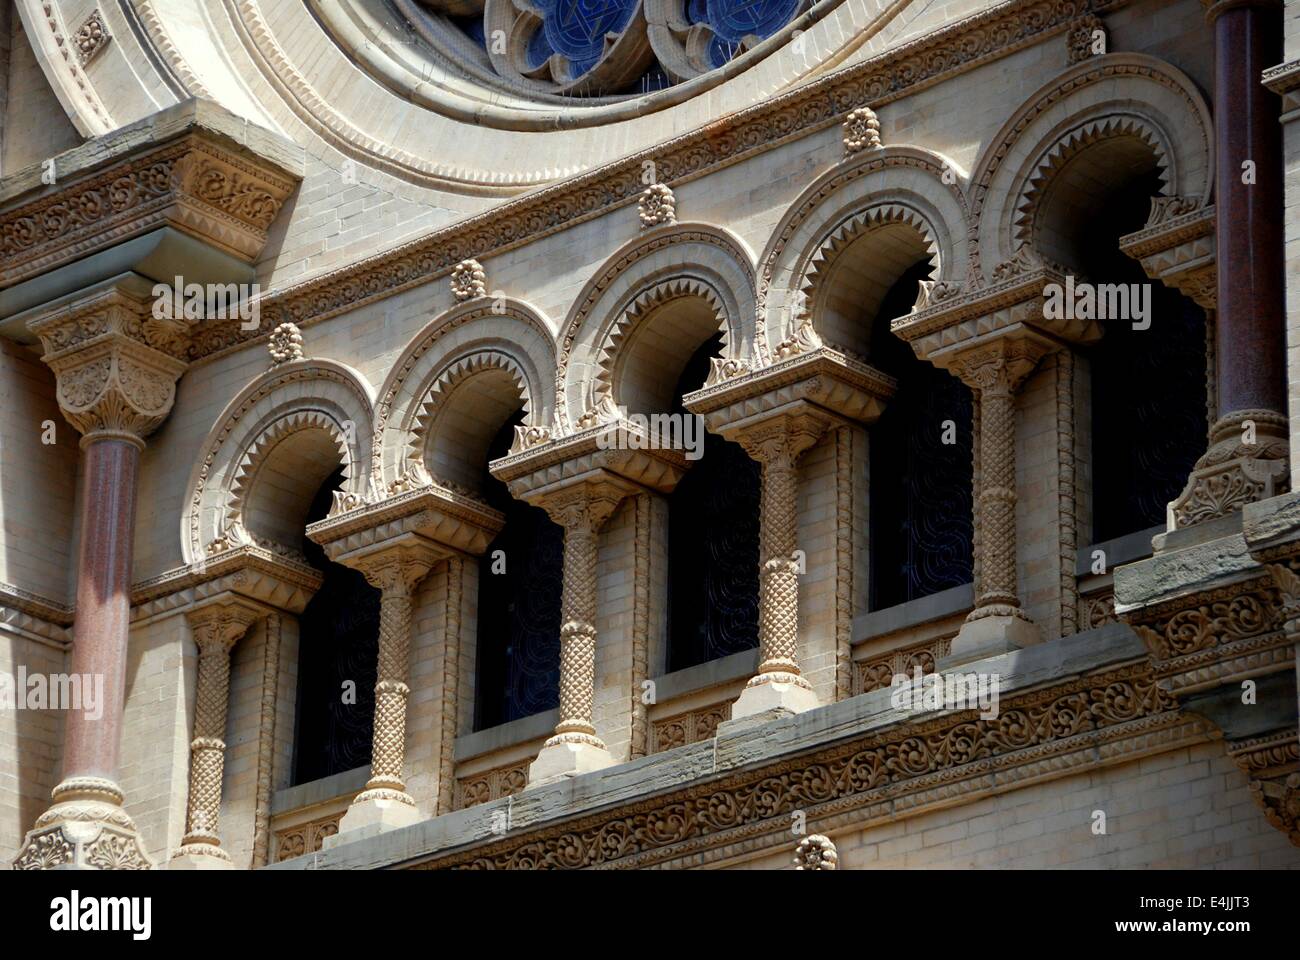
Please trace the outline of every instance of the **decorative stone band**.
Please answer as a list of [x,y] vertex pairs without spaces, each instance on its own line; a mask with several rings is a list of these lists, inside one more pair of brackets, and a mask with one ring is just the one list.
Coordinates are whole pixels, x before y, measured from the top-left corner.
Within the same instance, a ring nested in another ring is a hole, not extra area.
[[[1256,574],[1245,579],[1224,577],[1226,582],[1143,608],[1118,603],[1117,616],[1132,625],[1150,652],[1153,672],[1164,688],[1180,697],[1283,669],[1294,660],[1294,644],[1285,633],[1281,596],[1268,571],[1258,567]],[[1130,574],[1120,567],[1118,595],[1122,597]]]
[[[56,174],[70,167],[73,171],[53,185],[33,184],[33,198],[0,212],[0,284],[8,286],[146,232],[169,226],[250,264],[262,251],[271,225],[300,175],[261,157],[229,135],[212,128],[221,112],[210,105],[192,104],[176,108],[177,115],[152,117],[154,134],[169,121],[177,122],[177,136],[146,142],[150,145],[105,165],[74,151],[54,159]],[[248,125],[238,121],[247,137]],[[124,144],[130,136],[121,131]]]
[[1265,500],[1287,491],[1289,484],[1289,437],[1286,416],[1267,410],[1241,410],[1221,418],[1210,431],[1210,447],[1197,462],[1182,493],[1168,505],[1168,529],[1174,530],[1240,511],[1245,504]]
[[512,869],[637,868],[656,864],[689,863],[788,848],[790,813],[799,809],[823,834],[850,824],[856,829],[1016,789],[1024,783],[1129,761],[1147,754],[1207,740],[1212,729],[1204,721],[1179,714],[1172,698],[1160,689],[1146,664],[1136,662],[1004,699],[998,718],[982,719],[973,711],[950,714],[918,724],[905,723],[777,762],[761,764],[712,782],[695,782],[636,805],[603,810],[540,829],[523,829],[409,866],[419,869]]
[[186,363],[176,357],[184,351],[184,336],[167,321],[153,320],[144,301],[122,287],[114,286],[84,297],[30,322],[29,328],[41,339],[44,349],[43,359],[57,377],[57,397],[62,413],[86,440],[99,434],[129,439],[138,444],[164,420],[172,408],[176,381],[186,368]]

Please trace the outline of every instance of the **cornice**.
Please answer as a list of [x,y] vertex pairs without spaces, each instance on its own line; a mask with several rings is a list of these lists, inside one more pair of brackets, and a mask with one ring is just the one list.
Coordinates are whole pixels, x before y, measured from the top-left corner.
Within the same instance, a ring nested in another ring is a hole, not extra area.
[[645,161],[654,161],[659,181],[677,186],[842,122],[847,113],[869,102],[874,108],[912,94],[1064,32],[1079,17],[1124,6],[1127,0],[1012,0],[745,110],[567,181],[544,187],[347,267],[265,297],[261,305],[264,321],[259,332],[241,331],[237,322],[205,323],[199,356],[217,355],[261,339],[280,322],[291,322],[303,327],[445,277],[464,259],[486,260],[636,202],[646,186],[641,179]]
[[[131,153],[105,166],[95,166],[32,192],[38,195],[0,211],[0,285],[11,285],[162,226],[171,226],[245,262],[251,262],[262,252],[270,225],[299,179],[273,163],[254,159],[250,152],[231,147],[207,130],[192,127],[185,135]],[[16,175],[10,190],[31,183],[30,171]],[[54,157],[54,172],[59,175],[61,157]],[[74,153],[72,161],[85,159]]]
[[800,810],[821,833],[851,823],[857,828],[1016,789],[1029,782],[1060,777],[1209,739],[1209,724],[1179,712],[1173,698],[1160,689],[1144,661],[1102,670],[1004,699],[998,718],[983,720],[974,710],[947,714],[917,723],[904,721],[813,750],[751,766],[731,774],[704,778],[651,798],[625,803],[558,823],[513,829],[507,838],[492,837],[449,852],[411,860],[400,866],[418,869],[540,869],[563,868],[629,869],[657,865],[695,865],[789,843],[790,812]]
[[320,572],[300,561],[279,555],[257,545],[242,545],[237,548],[214,555],[203,563],[174,569],[153,578],[133,584],[131,592],[132,621],[138,621],[192,605],[224,592],[231,592],[277,609],[298,613],[321,585]]

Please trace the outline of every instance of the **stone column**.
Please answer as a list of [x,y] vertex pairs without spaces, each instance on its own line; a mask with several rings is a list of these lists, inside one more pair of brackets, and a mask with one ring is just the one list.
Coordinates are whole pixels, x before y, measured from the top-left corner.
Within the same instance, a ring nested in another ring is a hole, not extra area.
[[188,616],[198,653],[194,725],[191,746],[186,831],[182,844],[168,864],[168,869],[230,869],[230,855],[221,848],[218,826],[226,745],[224,741],[229,701],[230,653],[234,645],[263,614],[251,605],[234,601],[221,601],[192,611]]
[[1262,73],[1281,59],[1282,25],[1278,0],[1216,0],[1205,5],[1215,44],[1215,123],[1217,307],[1216,342],[1219,418],[1211,430],[1209,450],[1196,464],[1185,490],[1169,507],[1170,530],[1238,512],[1244,504],[1270,497],[1282,487],[1289,469],[1284,364],[1283,186],[1279,97],[1262,85]]
[[561,608],[560,720],[552,737],[547,740],[529,771],[529,787],[609,766],[614,762],[605,744],[596,734],[593,718],[596,637],[598,532],[628,491],[624,486],[598,480],[581,482],[539,499],[539,503],[565,531],[563,585]]
[[975,509],[978,513],[980,534],[979,581],[976,585],[976,606],[953,641],[950,655],[959,663],[1039,642],[1038,630],[1020,607],[1017,578],[1016,481],[1016,392],[1049,347],[1035,339],[1001,338],[957,355],[948,361],[949,369],[978,394],[981,475]]
[[132,821],[123,808],[124,795],[116,780],[124,703],[134,529],[139,457],[146,438],[171,411],[176,380],[186,365],[170,353],[155,348],[137,337],[146,305],[112,287],[29,323],[45,347],[43,359],[56,374],[58,403],[66,419],[82,434],[83,468],[76,611],[71,672],[103,681],[103,703],[95,713],[75,708],[66,712],[62,779],[52,792],[53,806],[38,818],[14,861],[18,869],[37,869],[63,866],[143,869],[151,866]]
[[410,690],[408,684],[411,641],[412,600],[414,589],[442,555],[425,542],[413,539],[394,544],[382,544],[362,556],[342,557],[342,561],[362,572],[368,582],[381,591],[378,662],[373,735],[371,776],[364,790],[356,797],[339,824],[339,836],[364,830],[371,833],[408,825],[420,819],[414,800],[406,791],[403,775],[405,756],[406,714]]
[[733,720],[773,710],[788,713],[802,712],[820,705],[810,683],[802,676],[798,659],[798,603],[797,524],[798,462],[802,453],[814,445],[831,423],[826,417],[808,413],[775,416],[735,434],[734,438],[761,467],[760,594],[760,662],[758,674],[752,677],[731,709]]

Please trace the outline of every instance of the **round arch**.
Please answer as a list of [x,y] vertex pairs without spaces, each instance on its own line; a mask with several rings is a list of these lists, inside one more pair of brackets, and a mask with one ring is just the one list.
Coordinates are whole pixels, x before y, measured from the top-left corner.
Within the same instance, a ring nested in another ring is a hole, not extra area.
[[[919,259],[928,258],[934,265],[933,279],[952,291],[964,284],[972,268],[971,221],[962,187],[966,175],[954,162],[934,152],[911,146],[890,146],[863,153],[817,178],[791,205],[775,229],[759,264],[759,326],[765,343],[777,344],[798,333],[808,322],[823,341],[853,351],[851,329],[862,314],[864,305],[878,304],[898,276]],[[857,308],[848,310],[849,299]]]
[[[399,356],[381,390],[376,408],[372,472],[381,491],[395,492],[430,481],[429,458],[446,469],[434,470],[444,482],[472,486],[474,451],[455,451],[458,433],[477,438],[482,431],[470,431],[467,426],[496,410],[503,420],[522,405],[525,412],[518,443],[531,444],[549,437],[554,417],[553,394],[549,387],[555,364],[554,343],[547,320],[536,308],[520,300],[479,298],[443,312],[417,334]],[[483,451],[496,432],[494,427],[483,442]],[[475,401],[488,405],[473,410]]]
[[1152,165],[1162,173],[1164,195],[1182,197],[1193,209],[1208,203],[1214,176],[1212,119],[1207,105],[1192,81],[1178,69],[1153,57],[1132,52],[1093,57],[1067,70],[1027,99],[992,139],[972,179],[971,202],[978,221],[978,246],[987,269],[1013,260],[1025,245],[1052,248],[1051,238],[1043,234],[1044,213],[1054,192],[1084,189],[1089,165],[1102,160],[1122,171]]
[[257,543],[279,552],[296,553],[307,511],[322,482],[341,466],[344,478],[335,503],[355,503],[368,497],[370,481],[369,467],[374,393],[364,377],[350,366],[331,360],[306,359],[280,365],[255,379],[226,406],[206,440],[189,482],[190,499],[181,530],[184,559],[189,564],[242,544]]
[[724,358],[750,362],[755,356],[753,255],[741,240],[722,228],[695,222],[661,226],[624,245],[610,257],[581,291],[564,326],[556,372],[557,424],[562,432],[571,432],[585,418],[609,416],[620,402],[642,403],[664,391],[652,385],[656,378],[651,367],[669,368],[678,359],[684,364],[694,351],[678,344],[684,355],[663,357],[657,365],[650,360],[655,350],[649,338],[659,336],[672,355],[675,335],[681,332],[702,342],[715,332],[722,331]]

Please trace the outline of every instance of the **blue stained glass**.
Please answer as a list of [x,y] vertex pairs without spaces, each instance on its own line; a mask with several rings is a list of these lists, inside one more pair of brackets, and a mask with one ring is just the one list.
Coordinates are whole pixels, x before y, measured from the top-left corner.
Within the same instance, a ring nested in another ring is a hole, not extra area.
[[542,29],[538,29],[529,40],[526,52],[526,59],[529,69],[536,69],[546,62],[554,52],[546,37],[546,32]]
[[756,35],[764,39],[776,32],[792,18],[799,6],[801,0],[707,0],[708,24],[719,38],[738,44],[747,35]]
[[[569,59],[573,76],[578,77],[590,70],[599,60],[603,52],[606,34],[620,34],[629,26],[636,9],[636,0],[537,0],[537,6],[544,14],[543,28],[538,33],[544,32],[546,44]],[[530,42],[530,55],[534,45]]]

